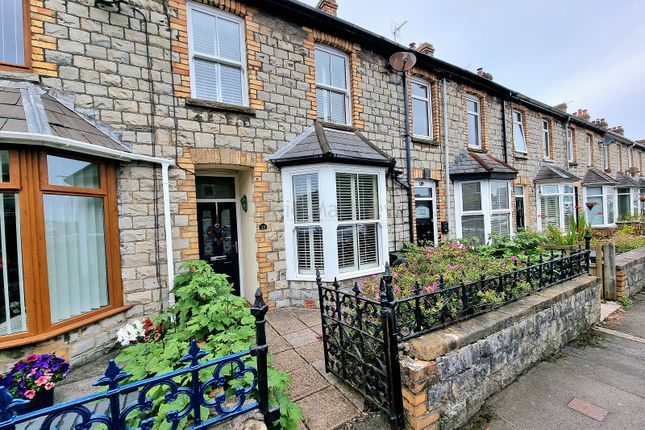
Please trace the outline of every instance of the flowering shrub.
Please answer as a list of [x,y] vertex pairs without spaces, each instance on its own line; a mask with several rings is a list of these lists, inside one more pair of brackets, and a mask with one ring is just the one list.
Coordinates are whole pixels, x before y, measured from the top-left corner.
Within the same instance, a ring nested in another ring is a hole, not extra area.
[[149,319],[143,320],[143,322],[136,320],[131,323],[127,324],[117,332],[117,340],[122,346],[126,346],[143,342],[145,343],[158,340],[160,339],[163,333],[163,327],[161,323],[156,325]]
[[58,357],[54,354],[45,354],[41,355],[31,354],[25,359],[18,361],[6,375],[0,375],[0,386],[4,386],[8,389],[12,396],[30,400],[34,398],[38,392],[44,390],[48,391],[54,388],[57,382],[62,381],[67,375],[70,369],[70,365],[64,358]]

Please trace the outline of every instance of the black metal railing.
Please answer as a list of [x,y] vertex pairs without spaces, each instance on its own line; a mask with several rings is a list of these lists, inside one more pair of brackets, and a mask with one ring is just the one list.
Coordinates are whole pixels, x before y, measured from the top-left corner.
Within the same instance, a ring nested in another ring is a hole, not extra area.
[[493,277],[484,278],[459,285],[445,285],[442,276],[436,291],[428,292],[420,285],[415,286],[413,296],[399,299],[394,297],[391,272],[388,265],[379,283],[379,301],[364,296],[356,283],[351,291],[341,289],[340,285],[336,280],[330,285],[324,285],[317,271],[317,276],[322,324],[322,333],[326,370],[341,378],[357,390],[369,401],[385,413],[392,425],[401,427],[403,423],[403,410],[401,390],[401,379],[398,355],[399,343],[490,311],[559,283],[589,272],[589,239],[584,248],[571,252],[560,251],[541,256],[536,261],[516,262],[512,271]]
[[132,375],[119,368],[112,359],[103,376],[93,385],[106,387],[106,391],[73,400],[65,403],[26,413],[20,411],[29,405],[29,401],[13,397],[5,387],[0,387],[0,430],[37,429],[41,430],[106,428],[110,430],[125,430],[134,425],[139,429],[156,429],[155,418],[151,413],[153,406],[152,392],[163,390],[163,404],[158,413],[162,419],[160,426],[171,429],[183,428],[194,430],[210,428],[216,424],[256,409],[262,413],[267,426],[273,426],[279,418],[279,410],[269,406],[265,317],[268,309],[258,288],[255,302],[251,310],[256,320],[256,345],[244,351],[206,361],[200,360],[209,354],[192,341],[188,353],[180,359],[187,366],[169,373],[124,384],[120,383]]

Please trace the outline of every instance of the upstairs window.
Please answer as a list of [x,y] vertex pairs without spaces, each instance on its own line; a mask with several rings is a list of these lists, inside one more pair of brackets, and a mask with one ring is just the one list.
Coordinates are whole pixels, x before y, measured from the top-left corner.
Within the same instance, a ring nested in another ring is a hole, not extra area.
[[627,150],[628,154],[628,169],[634,166],[633,161],[633,150],[630,146]]
[[423,81],[413,80],[411,85],[413,122],[413,134],[417,136],[432,138],[432,113],[431,90],[430,85]]
[[514,110],[512,113],[513,117],[513,137],[514,141],[515,151],[526,154],[527,153],[527,149],[525,133],[523,121],[523,116],[522,112]]
[[481,103],[479,98],[469,95],[466,100],[467,106],[468,132],[468,146],[472,148],[481,149],[482,145],[481,140],[481,114],[480,109]]
[[191,62],[190,66],[192,95],[196,98],[238,105],[247,105],[245,52],[243,43],[244,37],[244,27],[242,19],[214,8],[192,3],[189,7],[189,35]]
[[601,144],[602,152],[603,163],[603,167],[606,171],[610,170],[610,164],[608,150],[608,145]]
[[25,33],[25,17],[27,12],[26,8],[27,2],[23,0],[2,0],[0,8],[0,64],[17,67],[25,67],[27,59]]
[[587,153],[587,164],[588,166],[592,166],[593,162],[593,147],[592,142],[593,140],[591,135],[587,133],[586,138],[586,145],[588,150]]
[[550,126],[548,121],[544,120],[542,122],[542,135],[543,139],[544,159],[551,159],[551,147],[550,130]]
[[567,142],[566,140],[567,148],[567,159],[569,163],[574,163],[574,145],[573,141],[574,137],[574,130],[571,128],[567,128]]
[[341,52],[325,46],[316,46],[315,51],[316,83],[317,111],[317,117],[322,120],[338,124],[349,124],[350,120],[350,108],[349,71],[347,55]]

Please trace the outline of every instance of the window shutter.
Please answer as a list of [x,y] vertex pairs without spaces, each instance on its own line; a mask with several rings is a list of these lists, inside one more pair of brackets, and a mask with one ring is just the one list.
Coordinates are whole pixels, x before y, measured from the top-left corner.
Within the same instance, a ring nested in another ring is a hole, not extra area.
[[235,67],[223,65],[219,65],[220,69],[222,93],[222,102],[241,105],[243,101],[242,88],[242,72],[239,67]]
[[509,209],[509,192],[507,183],[490,182],[491,190],[491,201],[492,209],[494,210]]
[[463,211],[476,211],[482,209],[481,196],[481,182],[473,182],[471,183],[466,183],[462,184],[462,207]]
[[337,219],[340,221],[347,221],[355,219],[354,216],[354,212],[353,208],[355,199],[354,184],[355,175],[344,173],[337,173],[336,176],[337,211]]
[[238,62],[242,61],[241,54],[240,25],[236,22],[221,18],[217,18],[217,29],[218,53],[220,57]]
[[543,221],[544,226],[551,225],[558,227],[560,223],[559,210],[559,196],[546,196],[541,198],[541,209]]
[[324,269],[322,227],[297,227],[296,231],[298,268],[298,272],[302,274],[314,274],[317,268],[322,272]]
[[208,100],[218,100],[218,91],[217,64],[201,60],[195,59],[193,64],[195,76],[195,93],[197,98]]
[[346,106],[346,99],[345,94],[331,91],[329,91],[331,112],[330,113],[330,118],[331,122],[338,124],[343,124],[347,123]]
[[348,226],[341,226],[337,228],[338,251],[338,264],[341,271],[351,270],[357,268],[355,256],[355,230],[353,225]]
[[317,174],[307,174],[303,175],[297,175],[293,176],[294,208],[294,219],[296,223],[318,222],[320,219],[320,211],[318,185],[318,178]]
[[361,268],[378,265],[378,251],[377,226],[374,224],[366,224],[364,225],[358,225],[359,232],[358,236],[359,248],[359,263]]
[[375,175],[358,175],[358,205],[359,203],[358,219],[363,220],[378,219],[378,201],[377,178]]

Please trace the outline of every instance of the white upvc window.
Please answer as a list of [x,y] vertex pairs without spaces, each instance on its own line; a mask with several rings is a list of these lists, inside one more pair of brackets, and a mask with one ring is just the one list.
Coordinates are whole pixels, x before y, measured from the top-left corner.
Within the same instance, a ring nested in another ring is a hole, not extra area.
[[320,269],[323,278],[328,281],[353,278],[382,272],[388,255],[387,216],[385,177],[386,169],[381,168],[332,164],[321,164],[308,166],[283,168],[282,174],[285,209],[285,231],[287,274],[289,280],[315,280],[315,269]]
[[325,121],[340,124],[349,124],[351,116],[350,97],[349,61],[348,56],[344,53],[324,45],[316,45],[315,50],[316,85],[317,109],[317,117]]
[[411,83],[412,108],[413,120],[413,135],[429,138],[433,138],[432,102],[432,96],[431,87],[427,82],[415,79]]
[[[615,225],[616,217],[616,213],[615,208],[617,204],[616,199],[616,188],[613,186],[600,186],[594,186],[584,187],[584,194],[583,199],[588,220],[593,227],[609,227]],[[586,204],[593,204],[590,210]]]
[[571,127],[567,128],[567,136],[566,140],[567,148],[567,159],[569,163],[574,163],[574,141],[573,143],[574,135],[574,131]]
[[630,216],[637,215],[637,211],[639,206],[639,200],[638,188],[624,187],[626,188],[617,188],[617,197],[618,219],[623,220]]
[[609,153],[608,145],[602,144],[601,143],[602,152],[603,164],[603,168],[606,170],[610,170]]
[[488,180],[472,181],[456,182],[456,192],[455,196],[457,212],[457,234],[459,238],[475,237],[479,239],[480,243],[486,243],[492,232],[502,235],[511,235],[511,194],[509,181]]
[[192,96],[196,98],[237,105],[248,105],[246,58],[244,42],[244,22],[240,17],[224,12],[219,9],[192,2],[188,6],[188,21],[191,87]]
[[481,135],[481,102],[479,98],[475,96],[469,95],[466,97],[468,126],[468,146],[474,148],[482,148]]
[[551,147],[550,130],[550,126],[548,120],[543,120],[542,123],[543,151],[544,149],[544,159],[549,160],[551,159]]
[[632,167],[633,167],[633,151],[632,147],[630,147],[627,149],[628,155],[628,169]]
[[590,134],[586,134],[586,138],[587,158],[587,166],[592,166],[593,162],[593,156],[592,158],[593,149],[592,145],[593,139],[591,135]]
[[527,152],[526,136],[525,133],[523,120],[523,116],[522,112],[515,110],[512,111],[513,121],[513,136],[515,151],[517,152],[526,154]]
[[559,229],[564,229],[567,224],[567,217],[575,213],[575,189],[573,185],[560,183],[553,183],[549,184],[543,184],[538,186],[538,193],[537,204],[539,217],[538,218],[538,228],[543,231],[549,224]]

